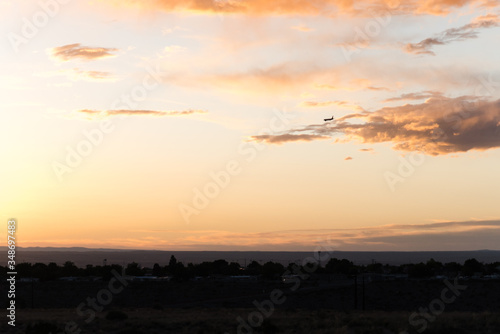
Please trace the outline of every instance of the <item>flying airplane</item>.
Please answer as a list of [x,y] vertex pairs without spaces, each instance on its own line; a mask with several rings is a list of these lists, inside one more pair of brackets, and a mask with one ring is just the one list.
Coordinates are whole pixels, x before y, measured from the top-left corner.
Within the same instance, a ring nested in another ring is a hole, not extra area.
[[333,116],[330,118],[324,119],[325,123],[326,121],[330,121],[334,120],[334,116]]

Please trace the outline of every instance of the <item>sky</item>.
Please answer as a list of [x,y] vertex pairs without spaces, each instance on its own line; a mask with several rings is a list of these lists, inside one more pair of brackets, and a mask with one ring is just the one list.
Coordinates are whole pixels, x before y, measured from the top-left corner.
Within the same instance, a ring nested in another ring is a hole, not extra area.
[[[307,251],[321,249],[352,251],[418,251],[500,249],[500,178],[497,170],[500,162],[500,2],[488,0],[299,0],[295,1],[229,0],[76,1],[68,0],[4,1],[0,3],[1,50],[0,57],[0,155],[1,220],[17,219],[17,246],[116,248],[122,249]],[[0,233],[6,240],[7,226]]]

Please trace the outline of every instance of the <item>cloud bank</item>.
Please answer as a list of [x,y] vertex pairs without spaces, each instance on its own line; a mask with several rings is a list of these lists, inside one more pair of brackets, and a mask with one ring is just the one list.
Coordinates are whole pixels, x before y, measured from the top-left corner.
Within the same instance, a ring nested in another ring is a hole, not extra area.
[[[105,245],[95,240],[69,240],[64,244],[71,246],[78,244],[95,247],[123,247],[149,249],[186,250],[220,250],[295,251],[311,251],[318,246],[322,246],[324,251],[447,251],[487,249],[499,250],[498,241],[500,234],[500,220],[477,220],[475,221],[459,221],[437,222],[421,224],[401,224],[339,229],[317,229],[287,230],[263,232],[241,232],[217,230],[140,230],[135,232],[155,233],[154,237],[127,239],[110,238]],[[37,240],[27,242],[27,245],[42,246],[54,246],[54,244],[61,244],[61,240]]]
[[265,142],[271,144],[281,144],[303,137],[307,141],[322,139],[340,134],[345,137],[340,141],[356,141],[364,143],[392,143],[395,150],[404,151],[419,151],[429,155],[440,155],[477,150],[486,150],[500,147],[500,100],[488,101],[470,97],[464,96],[456,98],[434,97],[421,104],[408,104],[396,107],[386,107],[373,112],[365,112],[350,114],[328,124],[312,125],[301,128],[293,129],[284,134],[251,137],[252,140]]
[[[168,12],[189,12],[206,14],[219,13],[255,15],[285,15],[289,14],[300,15],[332,16],[345,14],[361,16],[365,16],[372,12],[390,10],[396,14],[421,14],[444,15],[455,9],[472,5],[476,6],[495,7],[499,4],[489,0],[428,0],[424,1],[418,0],[341,0],[276,0],[272,1],[260,0],[151,0],[146,3],[138,0],[113,0],[112,3],[116,6],[125,6],[150,10],[160,10]],[[109,3],[109,0],[100,0],[101,3]]]

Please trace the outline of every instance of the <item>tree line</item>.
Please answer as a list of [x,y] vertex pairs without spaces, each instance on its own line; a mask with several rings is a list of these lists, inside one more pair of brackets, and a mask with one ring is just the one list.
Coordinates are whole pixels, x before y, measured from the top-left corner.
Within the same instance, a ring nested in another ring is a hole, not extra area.
[[[245,268],[236,262],[228,262],[222,259],[213,261],[208,261],[197,264],[189,263],[185,265],[172,255],[167,265],[162,266],[156,263],[150,268],[141,266],[139,263],[133,262],[123,266],[117,264],[103,265],[93,265],[89,264],[84,267],[78,267],[70,260],[61,265],[52,262],[48,264],[40,263],[17,263],[16,268],[19,277],[30,277],[37,278],[41,281],[57,280],[63,277],[96,277],[108,280],[113,276],[112,271],[116,271],[120,273],[124,270],[126,275],[135,276],[141,276],[150,275],[160,277],[168,276],[178,281],[189,280],[196,277],[223,276],[239,276],[244,275],[259,276],[265,279],[279,279],[286,271],[293,272],[304,272],[304,268],[310,264],[298,265],[294,263],[285,266],[280,263],[269,261],[263,264],[253,260]],[[431,259],[424,263],[397,265],[374,263],[367,265],[356,265],[351,261],[344,259],[331,258],[325,265],[315,264],[314,274],[338,274],[348,276],[352,276],[364,273],[389,274],[404,274],[411,278],[427,278],[439,275],[446,275],[471,277],[478,273],[485,275],[500,274],[500,261],[488,264],[480,262],[473,258],[467,260],[462,264],[456,262],[442,263]],[[7,267],[0,266],[0,272],[6,276]],[[311,272],[310,268],[305,272]]]

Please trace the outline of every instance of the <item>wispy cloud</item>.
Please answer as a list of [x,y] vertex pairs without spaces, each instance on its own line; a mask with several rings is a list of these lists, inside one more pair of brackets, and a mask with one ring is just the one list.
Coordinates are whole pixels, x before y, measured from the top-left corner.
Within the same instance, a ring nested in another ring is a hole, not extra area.
[[386,87],[374,86],[371,81],[365,78],[360,78],[356,79],[352,79],[348,84],[341,85],[327,84],[314,84],[314,88],[318,89],[333,90],[358,91],[360,90],[383,91],[390,91],[390,89]]
[[82,109],[76,112],[92,117],[98,117],[121,116],[153,116],[157,117],[174,116],[184,116],[196,114],[202,114],[207,113],[207,111],[201,110],[196,110],[172,111],[167,111],[145,110],[106,110],[102,111],[98,110]]
[[270,144],[282,144],[292,142],[309,142],[315,140],[328,139],[331,137],[322,135],[300,134],[284,134],[280,135],[256,135],[250,137],[249,141],[262,142]]
[[442,97],[442,93],[434,91],[427,91],[423,92],[411,93],[402,94],[402,95],[384,100],[384,102],[389,102],[405,100],[417,100],[428,99],[434,97]]
[[49,50],[49,54],[55,59],[64,62],[76,59],[88,60],[94,60],[117,56],[112,53],[119,50],[115,48],[93,47],[83,46],[78,43],[53,48]]
[[404,46],[404,51],[415,54],[421,54],[436,55],[431,49],[437,45],[443,45],[458,41],[462,41],[473,38],[477,38],[480,29],[498,27],[500,24],[500,18],[495,14],[489,14],[487,15],[478,17],[470,23],[458,28],[453,28],[445,30],[437,36],[425,39],[417,43],[409,43]]
[[[310,249],[319,243],[329,244],[339,250],[413,250],[417,251],[430,250],[485,249],[483,248],[498,249],[498,244],[494,241],[500,234],[500,220],[485,220],[483,221],[454,221],[437,223],[400,225],[383,225],[367,227],[339,229],[297,230],[277,231],[258,233],[243,233],[223,231],[196,231],[190,235],[188,243],[204,247],[208,244],[214,244],[238,246],[259,249],[279,249],[283,250],[298,249]],[[440,240],[446,240],[446,243],[435,242],[431,244],[428,240]],[[476,239],[475,236],[481,236],[481,239]],[[491,236],[484,240],[485,235]],[[480,244],[477,240],[482,240]]]
[[[279,139],[307,134],[309,141],[340,134],[344,134],[344,141],[359,141],[363,143],[392,143],[395,150],[408,151],[419,151],[431,155],[439,155],[476,150],[485,150],[500,147],[500,100],[488,101],[465,96],[456,98],[432,98],[421,104],[410,104],[394,107],[386,107],[373,112],[366,112],[346,115],[331,124],[312,125],[291,130],[286,133],[273,136],[266,136],[264,141],[269,144],[286,142]],[[352,119],[355,123],[348,122]]]
[[364,109],[358,105],[352,104],[347,101],[323,101],[319,102],[315,101],[306,101],[301,103],[302,108],[303,107],[328,107],[334,105],[339,107],[348,109],[353,110],[363,111]]
[[366,89],[374,91],[390,91],[390,89],[385,87],[368,86],[367,88],[366,86]]
[[66,69],[54,71],[40,72],[34,75],[48,77],[65,76],[69,79],[73,81],[83,80],[90,81],[115,81],[116,77],[110,72],[104,71],[92,71],[84,70],[78,68],[74,68],[70,69]]
[[[106,245],[94,239],[54,240],[27,240],[27,246],[51,246],[64,244],[70,246],[85,244],[94,247],[119,248],[123,247],[148,249],[164,249],[166,240],[168,240],[168,250],[235,250],[282,251],[310,251],[319,246],[323,246],[325,250],[352,251],[447,251],[489,249],[498,250],[498,239],[500,235],[500,220],[480,220],[476,221],[452,221],[435,223],[399,225],[385,225],[339,229],[315,229],[287,230],[263,232],[240,232],[217,230],[135,230],[136,238],[108,238]],[[154,233],[154,237],[140,237],[141,234],[150,235]]]

